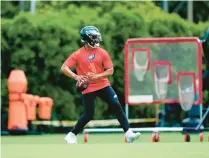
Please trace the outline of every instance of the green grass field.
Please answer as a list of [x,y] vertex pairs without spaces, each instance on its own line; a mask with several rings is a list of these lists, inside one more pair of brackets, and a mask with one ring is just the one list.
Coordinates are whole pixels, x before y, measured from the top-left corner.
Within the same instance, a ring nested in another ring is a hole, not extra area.
[[151,133],[142,133],[141,138],[132,144],[124,143],[124,139],[123,134],[89,134],[89,143],[84,143],[83,139],[83,135],[81,133],[78,137],[79,144],[73,145],[64,143],[64,134],[56,135],[45,135],[23,136],[2,136],[1,139],[2,147],[1,154],[2,158],[209,158],[209,146],[208,137],[209,133],[204,132],[204,142],[199,142],[199,134],[192,134],[190,143],[183,142],[183,135],[180,133],[161,133],[161,142],[157,143],[151,143]]

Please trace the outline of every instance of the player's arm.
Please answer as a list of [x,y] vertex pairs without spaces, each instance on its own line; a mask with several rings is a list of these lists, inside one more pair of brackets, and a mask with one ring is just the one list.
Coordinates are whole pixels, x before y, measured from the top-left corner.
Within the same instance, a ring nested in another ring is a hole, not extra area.
[[113,75],[114,71],[114,70],[113,66],[112,68],[107,69],[103,72],[99,74],[98,74],[100,78],[105,77],[107,77]]
[[63,64],[61,68],[61,71],[67,76],[76,80],[77,81],[83,81],[87,79],[87,77],[85,76],[75,74],[67,65]]
[[76,54],[74,52],[64,63],[61,67],[61,70],[65,75],[78,81],[78,80],[82,80],[86,78],[85,76],[80,76],[74,73],[70,68],[74,67],[75,65],[76,67],[77,62],[76,58]]
[[109,68],[104,71],[104,72],[97,74],[90,72],[88,73],[88,77],[91,79],[97,79],[110,76],[113,75],[114,71],[113,67],[111,68]]
[[76,80],[78,79],[78,75],[75,74],[67,65],[63,64],[61,67],[61,71],[67,76]]
[[103,56],[103,64],[105,71],[99,75],[102,77],[107,77],[113,75],[114,71],[113,64],[111,59],[108,53],[108,51],[107,53],[104,49]]

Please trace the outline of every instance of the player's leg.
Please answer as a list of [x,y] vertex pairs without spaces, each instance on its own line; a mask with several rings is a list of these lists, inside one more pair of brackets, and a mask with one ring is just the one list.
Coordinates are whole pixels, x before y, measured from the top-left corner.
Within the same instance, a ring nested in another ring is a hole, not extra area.
[[95,107],[95,97],[96,97],[93,91],[92,93],[88,93],[83,95],[83,98],[84,110],[83,114],[78,121],[74,127],[71,132],[72,132],[76,135],[78,134],[89,121],[93,119]]
[[97,91],[97,95],[108,104],[113,111],[121,125],[125,133],[127,140],[129,143],[132,142],[140,136],[140,133],[133,133],[130,129],[129,123],[127,118],[123,110],[121,105],[115,92],[111,86],[109,86]]
[[93,119],[95,106],[95,97],[96,97],[94,92],[92,93],[88,93],[83,95],[83,98],[84,110],[83,114],[73,128],[71,132],[70,132],[66,135],[65,139],[67,142],[68,143],[72,144],[76,144],[77,142],[76,136],[83,128],[89,121]]
[[116,94],[112,88],[113,87],[109,86],[107,87],[106,87],[98,91],[97,92],[98,97],[99,97],[107,103],[113,111],[121,125],[124,131],[124,132],[128,131],[129,127],[130,129],[129,123],[127,117],[126,117],[121,105],[119,102],[118,98]]

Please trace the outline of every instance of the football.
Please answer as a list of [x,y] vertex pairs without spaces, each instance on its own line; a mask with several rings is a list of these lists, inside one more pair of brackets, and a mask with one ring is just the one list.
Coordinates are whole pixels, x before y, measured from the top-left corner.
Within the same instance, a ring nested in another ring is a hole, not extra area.
[[89,83],[89,79],[87,77],[86,79],[81,81],[77,81],[76,86],[76,91],[79,92],[83,91],[88,87]]

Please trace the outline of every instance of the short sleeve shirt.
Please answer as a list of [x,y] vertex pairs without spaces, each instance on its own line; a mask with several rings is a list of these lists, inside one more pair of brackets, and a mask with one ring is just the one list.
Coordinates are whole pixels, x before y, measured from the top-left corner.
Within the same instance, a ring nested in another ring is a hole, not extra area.
[[[103,49],[99,47],[95,48],[91,51],[87,51],[84,46],[68,57],[68,59],[63,63],[66,65],[70,68],[75,67],[78,75],[86,75],[90,72],[98,74],[104,72],[105,70],[113,67],[113,64],[108,52]],[[95,91],[103,88],[110,85],[109,81],[107,77],[106,77],[95,80],[91,80],[90,84],[87,89],[82,92],[83,94]]]

